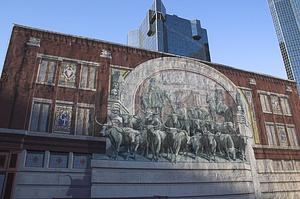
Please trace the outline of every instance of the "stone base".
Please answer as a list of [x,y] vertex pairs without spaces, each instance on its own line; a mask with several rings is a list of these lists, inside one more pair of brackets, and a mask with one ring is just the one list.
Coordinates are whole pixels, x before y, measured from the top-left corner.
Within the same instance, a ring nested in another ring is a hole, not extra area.
[[255,198],[255,194],[250,164],[244,163],[178,163],[174,164],[167,162],[153,162],[101,160],[93,159],[91,165],[92,169],[91,190],[91,198],[98,198],[148,197],[158,196],[172,198]]

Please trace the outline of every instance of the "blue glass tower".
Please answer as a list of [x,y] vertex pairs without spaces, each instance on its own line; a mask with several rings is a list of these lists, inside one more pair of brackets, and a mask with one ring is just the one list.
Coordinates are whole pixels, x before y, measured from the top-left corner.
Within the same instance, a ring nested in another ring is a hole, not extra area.
[[210,61],[210,57],[207,33],[206,29],[202,28],[199,20],[189,20],[181,18],[175,15],[166,14],[166,10],[161,0],[154,0],[153,4],[151,8],[147,13],[147,14],[139,28],[139,29],[128,32],[128,39],[127,41],[128,45],[136,47],[143,48],[151,50],[164,52],[191,57],[207,61]]
[[300,0],[268,0],[270,9],[279,43],[280,48],[284,63],[288,78],[296,81],[298,90],[298,94],[300,94]]

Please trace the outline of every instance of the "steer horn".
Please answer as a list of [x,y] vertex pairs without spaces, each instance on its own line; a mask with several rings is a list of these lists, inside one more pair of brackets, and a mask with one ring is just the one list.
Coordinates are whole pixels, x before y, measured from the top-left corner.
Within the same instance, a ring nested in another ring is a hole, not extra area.
[[107,124],[103,124],[98,121],[95,115],[95,119],[94,117],[96,123],[100,126],[110,126]]

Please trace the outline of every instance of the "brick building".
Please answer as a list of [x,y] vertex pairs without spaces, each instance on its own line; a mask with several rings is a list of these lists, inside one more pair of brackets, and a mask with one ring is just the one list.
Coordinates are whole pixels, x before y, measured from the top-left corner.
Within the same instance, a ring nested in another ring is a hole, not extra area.
[[260,195],[267,197],[275,193],[279,196],[299,196],[300,190],[300,185],[298,181],[300,170],[300,132],[300,103],[295,82],[252,72],[245,71],[224,65],[163,53],[134,48],[104,41],[42,30],[18,25],[14,25],[2,73],[0,85],[0,185],[2,191],[2,198],[42,198],[65,197],[94,197],[98,194],[93,194],[93,180],[91,159],[95,158],[96,154],[104,154],[106,147],[106,138],[100,135],[100,127],[94,120],[105,123],[114,87],[111,83],[113,70],[120,70],[119,74],[126,76],[127,72],[148,61],[155,60],[163,62],[167,59],[183,60],[188,63],[193,63],[202,65],[220,73],[221,78],[227,79],[243,92],[250,108],[251,124],[253,131],[253,142],[252,147],[255,159]]

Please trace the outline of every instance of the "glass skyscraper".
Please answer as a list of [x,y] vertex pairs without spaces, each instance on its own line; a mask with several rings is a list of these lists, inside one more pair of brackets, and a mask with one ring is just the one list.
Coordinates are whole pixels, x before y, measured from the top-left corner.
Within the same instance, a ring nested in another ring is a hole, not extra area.
[[298,90],[298,94],[300,94],[300,0],[268,0],[270,9],[279,43],[280,48],[286,70],[288,78],[296,81]]
[[127,42],[129,46],[132,46],[151,50],[164,52],[191,57],[203,60],[210,61],[210,57],[207,33],[206,29],[202,28],[199,20],[189,20],[181,18],[175,15],[166,14],[166,10],[161,0],[154,0],[152,7],[148,10],[147,14],[139,28],[139,29],[128,32],[128,38]]

